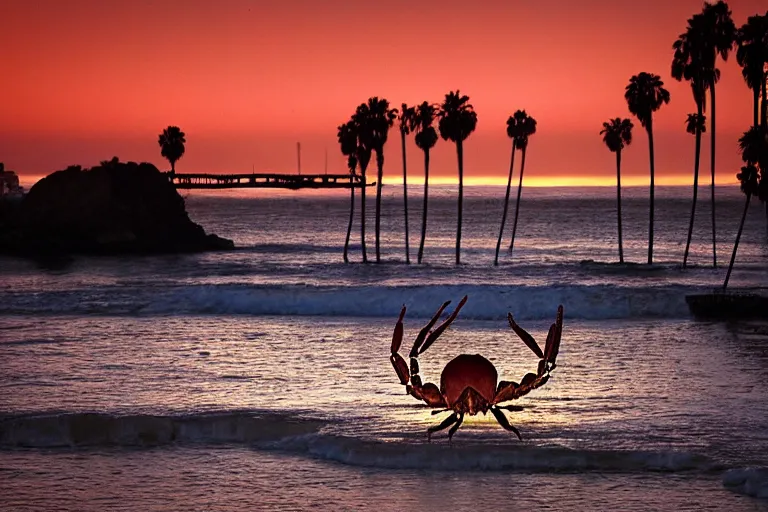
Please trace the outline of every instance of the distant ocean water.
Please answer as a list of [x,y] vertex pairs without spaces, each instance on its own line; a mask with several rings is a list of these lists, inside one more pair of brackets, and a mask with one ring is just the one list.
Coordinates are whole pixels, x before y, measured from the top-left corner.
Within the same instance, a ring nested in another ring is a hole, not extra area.
[[[466,188],[462,266],[453,266],[457,187],[432,187],[424,265],[405,266],[401,186],[384,187],[381,265],[360,265],[359,214],[353,232],[350,265],[340,259],[349,211],[347,193],[244,191],[185,194],[190,217],[211,232],[233,239],[239,248],[233,252],[120,258],[79,258],[67,269],[48,270],[18,259],[0,258],[0,502],[9,510],[191,510],[294,509],[465,510],[484,506],[512,510],[536,507],[579,510],[768,510],[768,428],[768,328],[764,322],[714,323],[692,320],[683,296],[721,286],[744,200],[736,187],[718,188],[718,269],[711,269],[710,203],[700,198],[689,269],[680,269],[690,211],[689,188],[658,188],[654,266],[617,266],[615,192],[612,188],[524,189],[513,256],[503,243],[499,267],[492,266],[504,191],[500,186]],[[560,364],[549,383],[519,402],[526,410],[509,416],[525,437],[522,443],[485,417],[469,418],[448,447],[443,435],[427,445],[424,430],[442,419],[405,394],[388,361],[389,341],[400,306],[407,304],[406,346],[442,301],[470,296],[456,324],[420,358],[425,379],[438,383],[442,366],[459,353],[482,353],[511,381],[536,367],[535,358],[505,324],[508,310],[541,341],[559,303],[566,308]],[[761,290],[768,287],[768,249],[763,206],[755,202],[748,217],[731,286]],[[641,264],[646,258],[648,220],[646,189],[628,188],[624,195],[625,260]],[[410,190],[411,259],[415,262],[421,222],[420,186]],[[375,259],[373,201],[368,201],[368,256]]]

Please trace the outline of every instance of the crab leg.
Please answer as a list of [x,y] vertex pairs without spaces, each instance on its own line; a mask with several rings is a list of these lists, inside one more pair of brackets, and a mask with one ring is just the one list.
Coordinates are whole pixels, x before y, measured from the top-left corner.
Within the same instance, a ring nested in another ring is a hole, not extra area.
[[428,437],[428,441],[431,441],[431,437],[432,433],[442,430],[450,426],[459,420],[458,414],[454,413],[438,425],[437,426],[429,427],[427,430]]
[[490,409],[493,414],[500,425],[505,429],[514,433],[518,438],[518,439],[522,441],[521,433],[513,426],[509,422],[502,412],[495,407]]
[[458,419],[454,425],[449,431],[448,435],[449,441],[450,442],[451,441],[453,436],[463,422],[464,418],[464,413],[459,413],[459,415]]

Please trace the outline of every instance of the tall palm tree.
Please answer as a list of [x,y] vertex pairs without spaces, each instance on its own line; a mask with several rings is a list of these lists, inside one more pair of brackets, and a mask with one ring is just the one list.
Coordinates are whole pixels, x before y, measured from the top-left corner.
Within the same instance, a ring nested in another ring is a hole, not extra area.
[[622,220],[621,195],[621,153],[624,147],[630,145],[632,141],[632,129],[634,126],[630,119],[615,118],[603,123],[603,129],[600,133],[603,137],[603,141],[610,151],[616,153],[617,179],[617,206],[618,228],[618,242],[620,263],[624,264],[623,251]]
[[477,123],[477,115],[467,95],[460,95],[460,91],[456,90],[445,95],[445,99],[440,108],[438,126],[441,137],[445,140],[450,140],[456,144],[458,164],[459,187],[458,194],[458,213],[456,247],[456,265],[460,264],[460,254],[463,206],[463,141],[475,130]]
[[518,110],[514,115],[509,117],[507,121],[507,134],[512,140],[512,148],[508,181],[505,194],[505,200],[499,235],[497,240],[497,244],[495,254],[494,265],[498,266],[498,260],[503,234],[505,224],[508,211],[508,204],[511,187],[511,183],[513,172],[517,138],[519,136],[520,128],[517,121],[518,113],[522,113],[523,111]]
[[414,121],[416,112],[414,107],[409,107],[406,103],[402,103],[398,118],[401,137],[402,156],[403,166],[403,189],[404,207],[405,239],[406,263],[410,265],[409,232],[408,212],[407,189],[407,173],[406,150],[406,137],[414,128]]
[[728,270],[724,281],[723,290],[727,289],[728,284],[734,263],[746,216],[752,195],[760,194],[761,190],[764,190],[764,184],[768,167],[768,128],[761,125],[752,127],[738,140],[742,154],[742,159],[746,164],[737,176],[741,184],[741,190],[746,194],[746,199]]
[[[766,81],[768,81],[768,73],[765,66],[768,62],[768,11],[764,16],[757,15],[749,17],[747,22],[737,32],[736,36],[737,50],[736,55],[737,61],[742,68],[742,75],[749,88],[753,90],[753,126],[762,125],[768,129],[768,94],[766,90]],[[768,227],[768,200],[764,200],[766,221]],[[766,180],[761,180],[761,190],[768,186]],[[762,112],[758,107],[762,93]],[[761,194],[762,199],[766,194]]]
[[[508,210],[508,204],[511,186],[511,181],[513,173],[515,153],[517,148],[523,149],[523,155],[527,146],[527,137],[535,132],[536,128],[536,121],[532,118],[528,116],[524,110],[517,110],[507,121],[507,134],[512,140],[512,150],[508,180],[505,196],[505,201],[500,230],[495,253],[494,265],[498,265],[498,258]],[[511,252],[514,242],[522,183],[522,172],[524,172],[524,165],[525,159],[524,155],[516,206],[515,220],[510,250]]]
[[367,179],[367,169],[372,155],[373,139],[369,125],[370,119],[368,105],[364,103],[357,107],[350,120],[357,135],[357,163],[360,170],[361,180],[361,245],[363,260],[363,264],[368,262],[367,255],[365,229],[366,225],[366,201]]
[[[742,75],[749,88],[753,90],[753,126],[763,123],[766,117],[765,111],[768,104],[765,91],[766,77],[765,65],[768,60],[768,13],[763,16],[757,15],[749,17],[747,22],[737,32],[736,39],[737,47],[736,56],[738,64],[742,67]],[[763,114],[759,114],[759,107],[761,92],[763,96]]]
[[736,30],[728,4],[722,0],[720,0],[713,4],[705,1],[702,13],[702,21],[698,24],[703,40],[707,41],[706,49],[703,53],[705,58],[703,77],[707,82],[710,95],[710,136],[711,204],[712,243],[713,247],[713,266],[717,268],[716,233],[715,187],[716,165],[716,84],[720,78],[720,73],[716,66],[717,56],[721,57],[726,62],[735,42]]
[[530,136],[536,133],[536,127],[537,123],[535,119],[527,115],[525,111],[519,111],[515,113],[517,120],[518,132],[515,143],[516,147],[522,150],[522,157],[514,220],[511,241],[509,248],[510,254],[513,250],[518,220],[524,171],[525,167],[528,140]]
[[701,136],[706,130],[705,122],[707,118],[699,113],[688,114],[686,122],[686,131],[696,136],[695,149],[694,178],[693,185],[693,192],[692,207],[686,246],[684,254],[683,267],[687,267],[687,261],[692,237],[697,199],[699,171],[700,158]]
[[168,126],[159,136],[158,143],[161,149],[161,155],[169,161],[171,165],[171,176],[175,175],[175,163],[185,154],[185,133],[181,131],[179,127],[175,126]]
[[[357,165],[357,156],[358,144],[356,127],[353,121],[350,121],[338,127],[337,136],[341,149],[342,154],[347,157],[350,174],[354,176]],[[355,194],[354,181],[351,182],[350,211],[348,229],[346,235],[343,253],[343,261],[348,264],[348,249],[351,233],[354,215],[354,198]]]
[[[680,35],[673,45],[674,53],[671,70],[672,77],[679,81],[685,80],[690,82],[695,103],[697,107],[697,115],[700,119],[706,109],[706,90],[710,89],[710,97],[714,100],[714,87],[720,76],[719,70],[715,66],[717,54],[721,54],[725,60],[733,44],[735,28],[731,19],[727,4],[721,1],[716,4],[705,3],[704,12],[689,19],[686,31]],[[713,252],[713,266],[717,267],[715,209],[715,154],[712,150],[711,157],[712,238]],[[696,161],[698,167],[701,136],[700,132],[697,136],[697,146]],[[685,252],[683,267],[686,267],[688,251]],[[713,145],[710,149],[715,150],[713,129]]]
[[380,231],[381,209],[381,195],[383,175],[384,156],[383,149],[388,137],[388,132],[397,116],[397,110],[390,108],[388,100],[371,97],[368,102],[359,106],[355,115],[361,130],[361,135],[375,153],[378,173],[377,178],[376,203],[375,232],[376,262],[380,263]]
[[637,75],[632,76],[625,92],[625,97],[630,112],[637,117],[641,124],[646,130],[649,140],[650,168],[650,208],[649,231],[648,264],[652,264],[653,258],[654,212],[655,175],[652,114],[660,108],[662,104],[669,103],[671,94],[663,87],[663,82],[658,75],[642,72]]
[[437,133],[433,125],[436,115],[437,110],[435,106],[424,101],[417,107],[414,119],[414,124],[416,132],[415,139],[416,144],[424,153],[424,165],[425,169],[424,180],[423,206],[421,235],[417,259],[417,263],[421,264],[423,256],[427,224],[428,202],[428,194],[430,151],[432,147],[436,144],[438,137]]

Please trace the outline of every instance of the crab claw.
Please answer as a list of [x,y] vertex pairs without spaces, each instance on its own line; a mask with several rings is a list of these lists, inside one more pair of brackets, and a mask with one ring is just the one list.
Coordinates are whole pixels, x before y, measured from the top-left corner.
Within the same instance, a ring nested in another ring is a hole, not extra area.
[[521,339],[540,359],[544,359],[544,355],[540,348],[532,336],[515,322],[511,313],[508,313],[508,321],[510,326],[514,331]]
[[553,346],[554,339],[557,331],[557,327],[556,323],[552,323],[550,327],[547,336],[545,344],[544,355],[542,361],[548,362],[550,357]]
[[406,312],[406,306],[404,305],[401,310],[399,317],[394,330],[393,335],[391,347],[391,351],[393,354],[398,352],[401,346],[403,337],[403,319]]
[[561,340],[563,317],[563,306],[559,305],[557,313],[556,322],[551,327],[547,339],[546,348],[544,358],[546,361],[554,365],[558,354]]
[[432,328],[438,320],[445,309],[450,303],[452,301],[445,301],[441,306],[427,325],[421,330],[417,336],[413,346],[409,355],[409,357],[416,357],[420,353],[419,349],[429,333],[431,333]]
[[468,299],[468,296],[464,296],[463,298],[451,314],[446,320],[433,331],[429,333],[425,342],[418,352],[420,354],[424,352],[450,325],[457,317],[460,310],[466,303]]

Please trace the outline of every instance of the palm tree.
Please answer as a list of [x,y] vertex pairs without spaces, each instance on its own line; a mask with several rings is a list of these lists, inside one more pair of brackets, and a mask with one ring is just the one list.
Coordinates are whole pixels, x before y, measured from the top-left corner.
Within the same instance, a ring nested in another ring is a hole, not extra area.
[[[753,90],[753,126],[762,125],[768,129],[768,94],[766,90],[766,81],[768,81],[768,74],[765,69],[768,62],[768,11],[764,16],[757,15],[749,17],[747,22],[737,32],[736,36],[737,50],[736,55],[737,61],[742,68],[742,75],[749,88]],[[765,210],[766,222],[768,226],[768,200],[763,199],[766,194],[760,194],[765,203]],[[761,189],[768,186],[766,180],[761,180]],[[759,105],[762,92],[762,112],[759,114]]]
[[507,121],[507,134],[512,140],[512,149],[508,181],[506,189],[504,206],[499,235],[497,240],[497,244],[495,254],[494,265],[497,266],[501,243],[502,241],[504,228],[508,211],[508,204],[511,187],[511,183],[513,172],[517,138],[519,136],[520,126],[518,126],[517,119],[518,113],[524,112],[518,110],[514,115],[509,117]]
[[702,35],[702,39],[708,42],[704,51],[705,63],[703,78],[707,81],[710,94],[710,139],[711,195],[711,211],[713,258],[713,266],[717,268],[715,197],[716,151],[716,84],[721,74],[715,64],[719,54],[723,61],[727,61],[729,53],[735,44],[736,28],[731,16],[731,12],[726,2],[720,0],[713,4],[705,1],[702,13],[702,22],[698,26]]
[[435,145],[438,139],[437,133],[433,125],[436,115],[437,110],[435,106],[424,101],[417,107],[414,119],[414,124],[416,132],[415,139],[416,144],[424,153],[424,165],[425,169],[421,236],[417,259],[417,263],[421,264],[423,256],[427,224],[428,202],[428,190],[429,174],[430,152],[431,148]]
[[[508,180],[505,196],[505,201],[500,230],[495,253],[494,265],[498,265],[498,258],[505,224],[508,210],[508,204],[511,186],[511,181],[513,173],[515,152],[518,147],[522,149],[524,155],[527,143],[527,136],[535,133],[536,127],[536,121],[532,118],[528,116],[524,110],[517,110],[514,115],[509,117],[507,121],[507,134],[512,140],[512,150]],[[520,200],[522,181],[522,173],[524,170],[524,156],[517,199],[515,218],[515,226],[513,230],[512,242],[510,246],[510,252],[513,246]],[[520,146],[522,141],[525,141],[524,146]]]
[[[358,145],[356,128],[353,121],[350,121],[338,127],[337,137],[340,145],[342,154],[348,157],[348,166],[350,174],[354,176],[357,165],[357,155]],[[343,253],[343,261],[348,264],[348,249],[352,228],[354,213],[354,182],[352,182],[350,188],[351,192],[350,201],[350,213],[348,226]]]
[[445,95],[445,99],[440,108],[438,124],[440,135],[444,140],[450,140],[456,144],[457,151],[459,184],[458,197],[458,213],[456,247],[456,265],[460,264],[461,231],[462,227],[463,201],[463,141],[475,130],[477,123],[477,115],[470,103],[468,95],[460,95],[460,91],[456,90]]
[[693,185],[693,194],[692,207],[686,246],[684,256],[683,267],[687,267],[687,261],[692,237],[697,199],[700,156],[701,136],[706,130],[705,122],[707,118],[698,112],[693,114],[688,114],[686,122],[686,131],[696,136],[695,149],[694,178]]
[[[763,16],[757,15],[749,17],[747,22],[737,32],[736,38],[737,46],[736,56],[738,64],[742,67],[742,75],[749,88],[753,90],[753,126],[766,122],[766,109],[768,105],[765,89],[766,83],[766,77],[765,66],[768,61],[768,13]],[[759,107],[761,91],[763,95],[763,109],[762,117],[759,113]]]
[[[714,88],[720,74],[715,65],[718,54],[722,55],[725,60],[733,44],[735,30],[727,4],[721,1],[716,4],[705,3],[704,11],[688,20],[687,31],[680,35],[673,45],[674,53],[671,70],[673,78],[679,81],[684,79],[690,82],[697,109],[697,116],[701,119],[706,108],[706,90],[710,89],[710,96],[713,102],[715,97]],[[711,174],[713,267],[717,267],[715,209],[715,134],[713,129],[712,133]],[[697,136],[697,146],[696,161],[698,167],[701,136],[700,132]],[[686,267],[688,251],[685,252],[683,267]],[[714,104],[712,110],[714,124]]]
[[403,183],[404,205],[405,239],[406,263],[410,265],[409,234],[408,210],[407,193],[407,174],[406,151],[406,137],[414,128],[414,120],[416,113],[415,108],[406,106],[408,104],[402,103],[398,118],[401,136],[401,140],[403,167]]
[[168,126],[159,136],[158,143],[161,148],[161,155],[169,161],[171,165],[171,176],[175,175],[175,163],[185,154],[185,133],[181,131],[179,127],[175,126]]
[[381,198],[384,158],[383,149],[388,137],[388,130],[393,125],[397,115],[397,109],[390,109],[388,100],[371,97],[368,102],[360,105],[355,115],[360,126],[362,138],[367,141],[371,149],[375,151],[378,171],[377,184],[375,230],[376,262],[380,263],[380,230],[381,208]]
[[630,119],[615,118],[603,123],[603,129],[600,133],[603,137],[603,141],[610,151],[616,153],[617,179],[617,205],[618,227],[618,242],[620,263],[624,264],[623,251],[622,222],[621,193],[621,153],[624,147],[630,145],[632,141],[632,132],[633,124]]
[[371,159],[373,142],[371,131],[369,127],[370,118],[367,104],[363,103],[358,107],[352,116],[350,122],[354,127],[357,137],[357,163],[360,169],[361,181],[361,246],[363,259],[363,263],[368,263],[367,257],[365,229],[366,221],[366,200],[367,178],[367,168]]
[[663,82],[658,75],[642,72],[637,75],[632,76],[625,92],[625,97],[630,112],[637,117],[641,124],[646,130],[649,140],[650,168],[650,210],[649,231],[648,264],[652,264],[653,254],[654,212],[654,180],[655,176],[652,114],[659,109],[661,105],[670,101],[670,94],[663,86]]
[[765,174],[768,167],[768,129],[764,126],[753,126],[738,140],[742,154],[742,159],[746,164],[737,176],[741,183],[741,190],[747,195],[737,235],[723,287],[724,291],[728,284],[734,263],[746,216],[752,195],[759,194],[764,188]]
[[515,142],[516,147],[522,150],[522,157],[520,175],[516,202],[515,215],[513,223],[513,229],[509,251],[512,252],[515,240],[518,220],[524,171],[526,159],[526,155],[529,136],[536,134],[536,127],[537,123],[535,119],[527,115],[525,111],[518,111],[515,114],[517,120],[518,132]]

